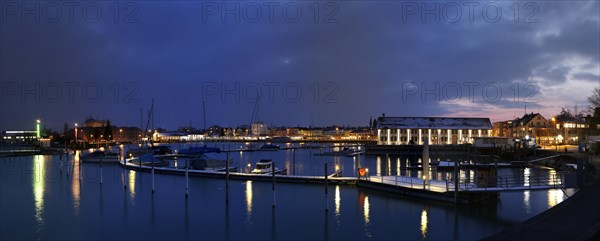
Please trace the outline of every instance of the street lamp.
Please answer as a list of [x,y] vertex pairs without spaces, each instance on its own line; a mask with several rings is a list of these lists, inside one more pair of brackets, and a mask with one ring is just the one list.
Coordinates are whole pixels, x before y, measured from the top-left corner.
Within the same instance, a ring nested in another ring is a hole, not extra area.
[[551,118],[553,124],[552,128],[554,132],[554,141],[556,152],[558,152],[558,137],[556,132],[557,132],[556,122],[556,118],[554,117]]
[[77,130],[78,124],[76,123],[74,123],[75,129],[75,148],[77,148],[77,140],[78,138],[77,139],[78,133],[78,128]]

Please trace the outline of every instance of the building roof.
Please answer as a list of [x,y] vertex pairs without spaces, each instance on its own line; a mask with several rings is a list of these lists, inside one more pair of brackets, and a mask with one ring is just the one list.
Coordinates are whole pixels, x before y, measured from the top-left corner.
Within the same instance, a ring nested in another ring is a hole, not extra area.
[[491,129],[492,126],[489,118],[466,118],[444,117],[379,117],[377,121],[377,128],[380,129],[386,128],[393,129],[462,129]]
[[541,114],[531,112],[533,113],[527,114],[526,113],[523,117],[515,119],[511,124],[511,127],[515,127],[527,125],[530,121],[534,119],[534,117],[538,116],[538,115],[545,119]]

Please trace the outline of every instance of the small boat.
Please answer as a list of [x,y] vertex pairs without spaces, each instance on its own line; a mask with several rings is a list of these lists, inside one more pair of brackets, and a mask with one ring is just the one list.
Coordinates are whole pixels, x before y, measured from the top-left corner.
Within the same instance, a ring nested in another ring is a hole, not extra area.
[[116,163],[119,159],[119,155],[116,153],[107,152],[101,151],[96,151],[80,156],[82,162],[112,162]]
[[127,151],[127,156],[131,158],[132,157],[137,157],[140,155],[148,154],[159,155],[168,155],[173,153],[172,149],[168,146],[153,146],[145,148],[143,147],[140,149],[131,149]]
[[[269,159],[263,159],[256,163],[255,168],[250,172],[253,174],[268,174],[272,173],[273,167],[273,161]],[[280,169],[276,167],[274,169],[275,174],[285,174],[287,171],[287,169]]]
[[260,150],[265,151],[276,151],[280,150],[280,149],[279,145],[267,144],[265,144],[260,147]]
[[[191,168],[195,170],[216,171],[223,171],[223,172],[227,170],[227,161],[226,157],[221,154],[217,153],[204,153],[200,155],[192,158],[191,157],[190,162]],[[228,170],[235,172],[237,171],[237,167],[231,166],[231,163]]]
[[357,151],[359,150],[352,152],[348,154],[347,155],[347,156],[352,157],[352,156],[356,156],[364,154],[364,151]]
[[156,155],[152,153],[146,153],[139,156],[128,159],[127,160],[127,161],[136,165],[140,165],[140,161],[142,165],[146,166],[150,166],[161,167],[168,166],[168,162],[167,162],[161,158],[160,159],[160,155]]

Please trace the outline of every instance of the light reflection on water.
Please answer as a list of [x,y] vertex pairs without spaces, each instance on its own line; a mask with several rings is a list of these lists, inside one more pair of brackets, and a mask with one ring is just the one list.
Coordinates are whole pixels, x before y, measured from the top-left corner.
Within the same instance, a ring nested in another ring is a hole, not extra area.
[[[68,230],[69,225],[57,226],[57,219],[77,223],[79,228],[73,235],[65,234],[72,239],[93,238],[111,238],[97,229],[100,222],[114,224],[122,228],[114,231],[115,235],[151,239],[173,234],[173,239],[183,239],[187,232],[183,232],[183,225],[190,225],[189,238],[205,236],[193,227],[207,226],[217,234],[209,234],[205,239],[223,239],[222,230],[233,239],[268,239],[271,231],[271,186],[249,181],[231,181],[239,184],[231,186],[231,225],[228,232],[220,226],[209,226],[223,221],[224,213],[219,212],[223,196],[218,193],[223,184],[222,180],[208,178],[190,177],[190,193],[189,210],[183,198],[184,177],[157,174],[157,192],[150,200],[150,186],[138,184],[150,182],[150,175],[132,170],[124,171],[116,165],[104,165],[105,173],[117,173],[113,178],[105,177],[103,186],[98,185],[97,165],[83,162],[81,172],[86,174],[80,182],[79,158],[67,163],[72,173],[69,178],[53,178],[47,169],[54,163],[54,170],[58,173],[59,157],[37,156],[23,162],[26,167],[32,169],[29,173],[25,172],[26,178],[11,181],[11,177],[2,176],[9,181],[0,181],[1,190],[14,186],[25,191],[27,195],[15,194],[13,199],[30,200],[22,205],[17,202],[7,202],[6,194],[1,197],[2,222],[11,221],[22,230],[40,230],[26,239],[57,239]],[[431,240],[445,239],[457,231],[457,240],[478,239],[533,216],[563,201],[566,197],[561,190],[516,192],[501,195],[502,200],[490,208],[499,212],[482,215],[477,210],[457,209],[452,205],[363,190],[351,186],[335,185],[333,201],[336,218],[332,220],[328,235],[333,239],[385,239],[394,238],[388,233],[395,228],[410,240],[425,238]],[[322,229],[322,185],[311,185],[278,183],[277,232],[276,238],[300,238],[319,239],[324,235],[298,231],[284,231],[293,226],[308,226],[313,229]],[[406,159],[398,159],[390,164],[382,161],[381,172],[386,173],[398,168]],[[1,239],[10,239],[23,236],[17,231],[0,226]],[[338,161],[349,166],[362,157],[353,158],[341,157],[328,159],[323,156],[321,161]],[[32,213],[28,217],[36,226],[10,218],[23,213]],[[297,165],[306,165],[305,174],[314,163],[301,158],[302,152],[298,150]],[[457,215],[462,223],[454,226],[454,220],[439,220],[442,215]],[[244,157],[254,155],[251,160],[264,157],[265,153],[244,153]],[[60,195],[59,185],[71,189],[71,193]],[[114,208],[115,200],[120,200],[126,208]],[[129,194],[123,191],[123,183],[128,183]],[[524,203],[526,210],[513,207]],[[463,222],[474,224],[467,228],[463,227]],[[549,171],[532,169],[532,173]],[[169,231],[152,228],[161,226]],[[61,209],[61,203],[69,204]],[[410,212],[413,208],[422,212]],[[267,155],[278,155],[277,151]],[[0,165],[0,171],[7,170]],[[323,162],[315,162],[321,167]],[[370,160],[375,163],[374,155]],[[341,207],[342,197],[345,203]],[[322,167],[318,171],[322,174]],[[22,185],[24,179],[26,186]]]
[[246,182],[246,188],[245,192],[246,196],[246,202],[247,212],[248,216],[251,216],[252,212],[252,199],[253,195],[252,186],[252,182],[253,181],[249,180],[247,181]]
[[556,174],[557,176],[556,170],[552,169],[550,170],[549,171],[549,178],[550,176],[549,183],[547,184],[551,185],[555,185],[560,184],[560,180],[556,179]]
[[397,176],[401,175],[400,168],[400,157],[398,157],[396,161],[396,169],[397,167],[396,171],[396,175],[399,175]]
[[422,240],[425,240],[427,236],[428,232],[428,213],[426,208],[422,209],[420,221],[420,227],[422,238]]
[[253,222],[252,219],[253,193],[252,182],[253,181],[249,180],[245,182],[245,190],[246,210],[246,227],[251,230]]
[[550,189],[547,194],[548,196],[548,208],[554,207],[556,205],[563,201],[564,201],[564,193],[559,189]]
[[523,202],[524,202],[525,211],[526,213],[530,213],[531,211],[530,194],[530,192],[529,190],[525,190],[523,194],[524,194]]
[[353,172],[351,173],[356,174],[356,170],[358,170],[357,163],[357,159],[356,161],[357,157],[355,156],[353,156],[352,159],[353,159],[352,164],[353,162]]
[[370,223],[370,207],[369,196],[367,195],[364,196],[363,206],[363,210],[365,226],[368,226]]
[[334,200],[335,208],[335,213],[336,217],[339,217],[340,215],[340,204],[341,200],[340,193],[340,189],[339,185],[336,185],[335,192]]
[[390,158],[386,158],[387,166],[387,174],[388,176],[391,175],[391,169],[392,171],[391,164],[391,160]]
[[71,183],[73,202],[74,206],[73,207],[75,216],[80,214],[81,187],[82,173],[80,173],[80,167],[79,150],[73,157],[73,173],[71,177]]
[[381,158],[378,154],[376,161],[376,175],[379,176],[381,175]]
[[371,231],[370,230],[370,226],[371,222],[370,213],[371,206],[370,205],[369,196],[363,193],[359,193],[359,203],[362,203],[363,208],[364,228],[364,234],[367,238],[371,238],[373,235]]
[[[524,211],[527,213],[530,213],[531,211],[530,195],[530,191],[525,190],[523,194]],[[529,167],[525,167],[523,171],[523,178],[524,186],[529,186],[531,185],[530,180],[531,170]]]
[[44,161],[45,161],[43,156],[35,156],[33,163],[33,191],[35,210],[35,218],[39,225],[44,224],[43,214],[44,212],[44,194],[45,190],[44,171]]
[[134,203],[136,191],[135,192],[136,182],[136,172],[132,170],[130,170],[128,175],[129,185],[129,190],[130,194],[131,202]]

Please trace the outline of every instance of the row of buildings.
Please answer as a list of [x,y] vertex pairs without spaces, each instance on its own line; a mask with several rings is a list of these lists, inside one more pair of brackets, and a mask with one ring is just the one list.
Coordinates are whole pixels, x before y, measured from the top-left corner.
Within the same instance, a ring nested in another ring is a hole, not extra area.
[[600,136],[600,108],[597,108],[593,115],[581,116],[575,116],[563,113],[554,117],[547,118],[539,113],[528,113],[517,119],[491,123],[489,118],[440,117],[386,117],[385,114],[377,118],[376,135],[378,145],[408,145],[413,144],[422,145],[427,141],[433,145],[473,144],[477,138],[486,141],[495,138],[494,142],[501,140],[513,140],[530,142],[535,145],[560,145],[565,144],[576,145],[586,140],[588,136]]
[[588,136],[595,136],[599,134],[600,125],[600,109],[597,109],[593,115],[581,116],[559,116],[547,118],[539,113],[533,113],[525,114],[523,117],[512,120],[497,122],[493,123],[493,135],[499,137],[522,138],[535,138],[538,145],[550,145],[567,144],[576,145],[586,140]]
[[325,140],[374,140],[374,131],[369,127],[361,127],[355,128],[336,126],[322,128],[318,127],[269,127],[263,123],[257,123],[250,126],[244,125],[235,128],[227,127],[223,127],[215,125],[210,127],[205,131],[191,131],[181,130],[173,132],[165,132],[155,131],[152,136],[154,141],[163,142],[192,141],[207,139],[240,140],[255,140],[260,139],[264,140],[273,139],[278,139],[283,141],[288,140],[304,140],[308,141],[312,140],[316,141]]
[[36,120],[33,130],[5,130],[0,133],[0,143],[7,144],[32,144],[39,143],[42,139],[46,142],[50,141],[61,144],[67,143],[71,143],[75,141],[95,144],[105,142],[136,142],[143,136],[143,132],[140,128],[134,127],[120,127],[111,125],[110,121],[106,120],[98,120],[89,118],[81,124],[74,124],[69,127],[66,123],[63,132],[56,132],[40,127],[42,120]]
[[41,120],[35,120],[35,125],[31,125],[34,127],[33,130],[8,130],[0,132],[0,143],[6,144],[21,143],[30,143],[37,142],[42,139],[43,135],[43,131],[41,127]]
[[35,130],[7,130],[0,133],[0,142],[10,144],[35,143],[42,139],[51,139],[53,142],[63,144],[64,142],[71,143],[75,141],[92,144],[117,142],[126,143],[131,143],[150,138],[157,142],[172,142],[201,141],[207,139],[240,140],[272,139],[279,138],[283,141],[292,140],[374,140],[373,130],[369,127],[355,128],[336,126],[322,128],[290,127],[269,127],[264,123],[255,123],[249,126],[245,125],[233,128],[214,125],[204,130],[200,130],[190,127],[182,127],[175,131],[167,131],[161,128],[145,131],[137,127],[123,127],[112,125],[109,120],[99,120],[88,117],[84,122],[70,126],[66,124],[62,133],[46,132],[40,126],[40,120],[36,123]]
[[[112,126],[108,120],[97,120],[89,118],[79,126],[64,131],[63,136],[66,140],[75,140],[88,143],[109,142],[136,142],[147,137],[157,142],[201,141],[205,139],[246,140],[266,139],[318,141],[323,140],[348,140],[377,141],[377,145],[421,145],[427,142],[433,145],[452,145],[474,143],[476,139],[498,137],[515,140],[530,140],[538,145],[578,144],[589,136],[595,136],[600,134],[600,107],[591,115],[574,117],[570,115],[558,115],[554,117],[547,118],[539,113],[529,113],[519,118],[492,123],[489,118],[445,117],[387,117],[383,114],[370,124],[372,126],[354,128],[339,126],[333,126],[321,128],[303,127],[269,127],[264,123],[256,123],[235,128],[213,126],[203,131],[190,127],[171,132],[160,129],[146,132],[137,127],[124,127]],[[0,140],[4,142],[33,142],[45,137],[51,137],[43,134],[38,120],[35,126],[35,130],[17,131],[3,131]]]

